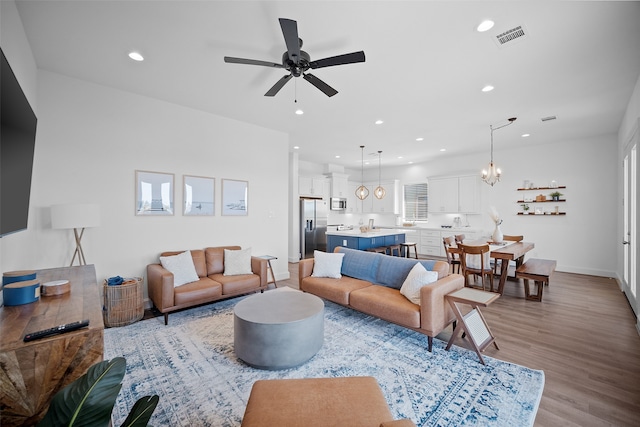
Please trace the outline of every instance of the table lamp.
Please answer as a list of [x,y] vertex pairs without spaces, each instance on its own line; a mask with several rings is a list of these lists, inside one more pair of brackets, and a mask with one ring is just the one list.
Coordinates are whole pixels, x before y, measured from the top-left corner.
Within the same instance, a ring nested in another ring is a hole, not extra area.
[[75,238],[76,246],[70,266],[74,266],[73,265],[77,255],[79,265],[87,265],[81,244],[81,241],[85,228],[100,226],[100,206],[96,204],[64,204],[62,205],[55,205],[51,206],[51,220],[52,228],[57,229],[73,229]]

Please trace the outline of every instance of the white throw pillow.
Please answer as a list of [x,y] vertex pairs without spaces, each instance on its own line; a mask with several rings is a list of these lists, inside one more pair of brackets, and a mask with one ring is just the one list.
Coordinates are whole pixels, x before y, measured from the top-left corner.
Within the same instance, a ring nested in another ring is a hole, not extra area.
[[342,277],[341,273],[341,269],[344,253],[327,253],[319,251],[314,251],[314,265],[311,277],[319,277],[334,278],[338,279]]
[[199,280],[190,251],[186,251],[180,254],[171,256],[160,257],[160,264],[174,275],[174,287],[176,287]]
[[405,280],[399,292],[416,305],[420,305],[420,292],[421,288],[438,280],[438,273],[435,271],[427,271],[423,265],[419,261],[412,269]]
[[224,249],[224,270],[223,275],[227,276],[238,275],[253,274],[251,267],[251,248],[245,248],[247,249],[235,250]]

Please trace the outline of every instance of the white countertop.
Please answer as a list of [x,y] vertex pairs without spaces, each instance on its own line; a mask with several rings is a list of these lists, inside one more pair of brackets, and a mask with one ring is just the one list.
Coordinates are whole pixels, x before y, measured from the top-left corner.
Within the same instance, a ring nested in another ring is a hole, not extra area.
[[411,234],[419,230],[402,229],[382,228],[378,228],[368,232],[362,233],[359,229],[336,231],[327,231],[326,235],[342,236],[361,237],[366,238],[387,236],[391,235],[406,234]]
[[467,231],[471,232],[480,231],[484,231],[480,228],[476,227],[457,227],[445,228],[438,226],[418,225],[413,226],[381,226],[381,228],[390,229],[415,230],[417,231],[422,230],[427,230],[450,231]]

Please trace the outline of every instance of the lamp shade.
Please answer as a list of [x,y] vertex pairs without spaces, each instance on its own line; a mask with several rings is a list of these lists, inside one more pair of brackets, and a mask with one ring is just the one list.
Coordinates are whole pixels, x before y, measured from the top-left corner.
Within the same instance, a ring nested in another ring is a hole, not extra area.
[[63,229],[82,228],[95,227],[100,225],[100,206],[96,204],[65,204],[61,205],[55,205],[51,206],[51,220],[52,228],[57,229]]

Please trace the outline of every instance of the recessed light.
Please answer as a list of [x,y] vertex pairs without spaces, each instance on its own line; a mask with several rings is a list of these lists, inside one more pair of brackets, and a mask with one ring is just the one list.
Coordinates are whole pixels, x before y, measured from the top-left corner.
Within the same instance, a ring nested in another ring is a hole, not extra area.
[[423,137],[420,137],[416,138],[416,141],[422,141],[425,139]]
[[443,152],[447,151],[446,150],[446,148],[442,148],[438,151]]
[[414,162],[413,161],[409,161],[408,164],[413,164]]
[[528,137],[531,135],[527,133],[520,135],[524,138]]
[[304,111],[300,109],[297,109],[295,112],[296,115],[303,115],[304,113]]
[[298,146],[294,146],[293,149],[297,150],[301,147]]
[[399,156],[396,158],[401,159],[403,158],[403,156]]
[[133,51],[128,54],[128,55],[131,59],[139,62],[144,60],[144,58],[139,52]]
[[375,123],[376,125],[380,125],[380,124],[384,123],[384,121],[379,119],[380,120],[376,120]]
[[342,156],[339,155],[336,155],[335,158],[338,159]]
[[493,90],[494,90],[494,86],[490,85],[486,85],[482,88],[482,92],[489,92]]
[[485,20],[478,25],[477,30],[479,32],[484,32],[489,30],[494,26],[494,22],[490,20]]

